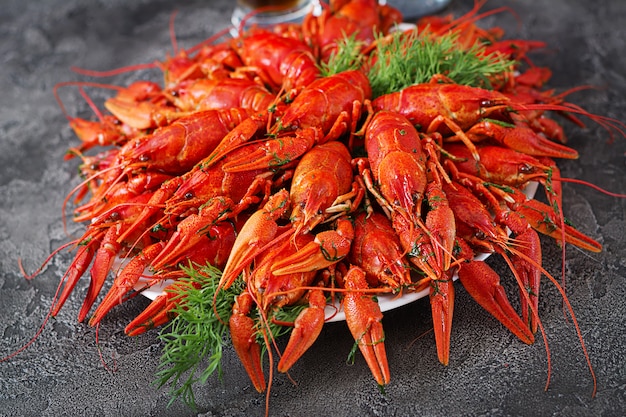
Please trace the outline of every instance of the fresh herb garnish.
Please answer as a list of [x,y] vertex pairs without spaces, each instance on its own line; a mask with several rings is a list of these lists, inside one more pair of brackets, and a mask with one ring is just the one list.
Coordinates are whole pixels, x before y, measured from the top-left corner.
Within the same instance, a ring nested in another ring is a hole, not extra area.
[[363,42],[356,40],[356,36],[354,35],[350,37],[345,36],[337,42],[337,48],[330,56],[326,62],[321,62],[319,66],[321,76],[325,77],[342,72],[361,68],[366,58],[362,51],[364,44]]
[[[170,391],[171,397],[170,404],[179,396],[188,405],[195,408],[195,399],[192,388],[193,384],[197,382],[204,383],[216,370],[220,380],[222,375],[221,361],[224,346],[229,343],[228,323],[235,297],[243,291],[244,285],[242,281],[238,280],[226,290],[220,290],[214,298],[222,271],[210,265],[196,267],[182,267],[187,276],[177,281],[182,284],[176,290],[179,296],[183,298],[179,304],[172,312],[176,316],[160,331],[159,338],[165,345],[160,361],[156,384],[161,388],[169,381],[171,385]],[[205,360],[209,362],[201,371]],[[199,376],[195,374],[201,370]]]
[[498,53],[486,54],[485,45],[479,42],[466,49],[459,47],[458,34],[453,32],[436,37],[418,33],[416,29],[404,32],[398,30],[387,36],[378,35],[373,48],[367,55],[363,55],[363,44],[353,38],[343,38],[337,45],[337,50],[321,67],[322,75],[326,76],[344,71],[365,68],[371,84],[374,98],[386,94],[399,91],[411,85],[429,82],[435,75],[441,75],[458,84],[492,89],[491,80],[513,68],[517,63],[506,59]]
[[371,83],[374,97],[401,90],[411,85],[429,82],[435,75],[442,75],[458,84],[492,89],[490,78],[510,70],[515,63],[505,59],[498,53],[486,54],[484,46],[478,42],[466,50],[459,47],[457,42],[458,34],[453,32],[436,37],[419,35],[416,30],[405,32],[397,31],[385,38],[378,37],[376,44],[376,48],[370,59],[374,61],[370,68],[368,76]]
[[[158,338],[165,344],[161,358],[155,383],[159,388],[170,382],[170,404],[179,397],[190,407],[195,408],[194,383],[206,383],[210,376],[217,372],[218,378],[222,378],[221,360],[224,348],[231,344],[228,323],[236,296],[245,290],[244,280],[238,279],[227,289],[221,289],[216,293],[221,274],[220,270],[210,265],[181,267],[187,276],[179,279],[175,291],[177,297],[181,298],[179,305],[172,312],[173,318],[168,325],[161,330]],[[273,320],[268,320],[268,329],[272,339],[291,332],[292,327],[282,324],[292,323],[306,305],[295,305],[275,309],[272,313]],[[253,310],[250,316],[258,322],[257,340],[262,347],[263,357],[267,352],[262,330],[262,321],[258,320],[258,310]]]

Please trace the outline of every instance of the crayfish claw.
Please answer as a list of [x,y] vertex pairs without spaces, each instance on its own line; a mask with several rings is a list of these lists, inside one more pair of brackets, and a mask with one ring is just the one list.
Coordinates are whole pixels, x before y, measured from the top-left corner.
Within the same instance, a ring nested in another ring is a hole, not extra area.
[[277,368],[279,372],[287,372],[293,365],[309,348],[315,341],[321,332],[325,318],[325,314],[324,310],[326,303],[326,299],[321,289],[319,290],[313,290],[309,292],[309,307],[305,308],[297,317],[287,345],[279,362]]
[[454,308],[454,287],[452,279],[443,279],[441,280],[431,280],[430,302],[438,357],[439,361],[444,365],[448,365],[449,361],[450,344],[453,312]]
[[335,264],[346,257],[349,253],[352,241],[354,238],[354,229],[350,220],[341,218],[337,222],[336,230],[332,230],[321,232],[317,234],[314,241],[310,242],[294,254],[275,263],[272,270],[273,275],[281,275],[320,270]]
[[524,216],[532,227],[538,232],[551,237],[561,243],[564,237],[565,242],[572,244],[582,249],[597,253],[601,252],[602,246],[600,243],[565,223],[561,223],[553,209],[549,206],[534,199],[530,199],[519,205],[516,210],[520,215]]
[[242,271],[249,265],[262,248],[273,240],[278,235],[279,227],[276,221],[284,215],[289,208],[289,193],[283,189],[272,196],[261,210],[259,210],[250,217],[242,227],[234,243],[229,257],[224,268],[219,287],[228,288]]
[[373,296],[365,295],[361,290],[368,289],[364,271],[360,267],[352,266],[343,278],[344,286],[348,292],[344,292],[343,305],[346,317],[346,322],[378,385],[383,386],[389,383],[390,375],[384,343],[384,334],[381,321],[383,316],[379,306]]
[[458,272],[459,279],[466,290],[480,305],[505,326],[524,343],[531,344],[534,342],[534,336],[528,326],[519,316],[510,303],[503,288],[500,284],[500,278],[496,272],[483,261],[472,261],[462,265]]
[[237,296],[233,309],[233,313],[230,318],[229,323],[231,338],[233,346],[252,382],[255,388],[258,392],[262,392],[266,389],[266,384],[261,363],[261,346],[255,341],[256,335],[255,322],[249,315],[253,302],[251,295],[247,291]]

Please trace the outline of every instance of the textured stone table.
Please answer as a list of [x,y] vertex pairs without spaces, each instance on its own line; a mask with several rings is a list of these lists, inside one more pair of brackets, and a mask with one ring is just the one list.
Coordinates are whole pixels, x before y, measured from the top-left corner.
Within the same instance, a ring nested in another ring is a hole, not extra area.
[[[580,185],[564,184],[565,215],[605,246],[601,254],[591,254],[567,246],[567,293],[578,318],[598,382],[597,398],[591,399],[592,382],[571,321],[564,317],[560,295],[544,280],[540,309],[551,352],[551,384],[544,392],[548,369],[545,346],[540,336],[534,346],[525,346],[474,303],[459,284],[457,292],[449,367],[437,363],[428,302],[420,301],[385,314],[386,345],[393,379],[382,395],[360,355],[353,366],[345,363],[353,342],[344,322],[326,325],[318,341],[287,376],[275,374],[270,396],[272,416],[340,415],[403,416],[491,415],[620,416],[626,414],[626,217],[626,202]],[[64,151],[77,142],[53,96],[52,89],[59,82],[87,79],[70,71],[72,65],[93,69],[106,69],[161,59],[170,48],[168,21],[175,7],[178,44],[186,48],[227,26],[231,8],[230,1],[105,1],[51,0],[36,2],[10,0],[3,2],[0,27],[0,357],[19,348],[36,333],[46,315],[58,283],[72,257],[63,251],[33,281],[26,281],[19,272],[18,259],[22,258],[27,270],[32,272],[53,249],[82,233],[82,226],[70,223],[64,232],[61,209],[65,195],[77,184],[76,161],[63,162]],[[205,386],[196,388],[198,410],[191,410],[177,400],[168,408],[168,392],[151,386],[161,351],[156,330],[132,339],[123,334],[124,325],[148,303],[141,297],[112,312],[99,329],[99,346],[106,363],[116,371],[106,370],[98,355],[94,329],[75,320],[88,283],[84,279],[57,318],[46,325],[37,341],[21,354],[0,365],[0,416],[120,416],[263,415],[266,397],[255,392],[232,349],[225,353],[223,382],[213,378]],[[579,0],[490,1],[486,9],[508,6],[518,14],[501,13],[483,20],[486,26],[502,25],[509,36],[547,41],[549,48],[532,56],[537,64],[550,66],[555,74],[549,84],[559,92],[574,86],[590,84],[597,87],[567,97],[589,111],[626,121],[626,60],[623,24],[626,19],[626,2],[621,0],[592,2]],[[592,122],[584,130],[565,122],[570,145],[580,151],[580,160],[559,163],[564,176],[590,181],[614,192],[626,193],[625,137],[617,137],[611,145],[606,131]],[[562,253],[555,243],[544,239],[544,266],[558,278]],[[87,116],[90,112],[74,88],[61,90],[69,113]],[[123,85],[140,76],[160,77],[156,71],[121,75],[104,81]],[[472,7],[471,0],[454,0],[446,12],[461,14]],[[504,262],[492,257],[489,262],[510,282]],[[96,100],[109,96],[109,91],[89,91]]]

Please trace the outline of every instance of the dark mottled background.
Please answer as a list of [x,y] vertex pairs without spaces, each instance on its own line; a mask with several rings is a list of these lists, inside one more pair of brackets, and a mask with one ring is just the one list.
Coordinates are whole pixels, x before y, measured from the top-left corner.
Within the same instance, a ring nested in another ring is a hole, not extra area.
[[[601,254],[592,254],[567,247],[567,293],[578,318],[598,382],[598,394],[593,400],[590,375],[571,321],[564,317],[560,295],[547,281],[543,284],[540,308],[552,359],[550,388],[544,391],[548,369],[545,346],[540,337],[533,347],[521,343],[472,301],[458,285],[449,367],[437,363],[427,300],[386,313],[384,321],[392,382],[381,395],[360,355],[353,366],[345,363],[353,341],[344,323],[327,324],[315,346],[294,366],[291,376],[275,375],[270,397],[272,416],[344,415],[401,416],[487,415],[622,416],[626,410],[626,334],[626,239],[625,202],[580,185],[564,185],[565,215],[605,246]],[[82,226],[69,223],[67,235],[63,228],[61,208],[65,196],[77,182],[76,162],[63,162],[64,151],[77,142],[51,92],[58,82],[86,79],[70,71],[72,65],[93,69],[106,69],[161,59],[170,48],[168,20],[177,9],[176,32],[180,46],[189,47],[228,25],[231,1],[105,1],[51,0],[35,2],[4,0],[0,20],[0,357],[17,349],[35,334],[47,313],[58,282],[72,258],[66,251],[55,257],[39,277],[27,282],[18,271],[18,258],[22,258],[28,271],[34,270],[52,250],[82,232]],[[176,401],[169,409],[167,390],[151,386],[161,350],[155,331],[130,340],[123,333],[124,325],[148,303],[141,298],[113,311],[100,327],[100,349],[110,366],[115,359],[117,371],[109,373],[99,359],[94,329],[75,321],[88,282],[84,279],[55,321],[49,322],[36,342],[29,349],[0,366],[0,414],[41,416],[262,415],[266,397],[255,392],[232,349],[225,353],[223,382],[213,379],[196,391],[199,410],[193,411]],[[549,84],[559,92],[580,84],[598,87],[570,95],[569,99],[590,111],[626,121],[626,65],[623,23],[626,18],[626,1],[542,0],[490,0],[485,10],[507,5],[514,13],[505,12],[486,18],[482,24],[503,26],[510,38],[529,38],[548,42],[549,48],[533,55],[536,63],[549,66],[555,74]],[[565,124],[571,145],[580,151],[581,159],[559,163],[565,176],[587,180],[612,191],[626,193],[625,138],[619,136],[611,144],[606,131],[591,122],[586,130]],[[560,273],[560,250],[555,243],[544,239],[544,266],[557,277]],[[86,117],[91,113],[76,90],[61,90],[70,114]],[[139,77],[160,78],[156,71],[123,74],[105,81],[124,85]],[[458,15],[472,8],[471,0],[454,0],[445,12]],[[506,276],[504,263],[492,256],[489,263]],[[96,100],[109,96],[109,91],[90,91]]]

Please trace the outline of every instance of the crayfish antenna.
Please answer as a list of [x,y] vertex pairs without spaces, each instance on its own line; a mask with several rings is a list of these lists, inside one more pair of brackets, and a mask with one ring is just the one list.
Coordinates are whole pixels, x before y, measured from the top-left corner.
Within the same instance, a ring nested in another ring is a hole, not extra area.
[[626,194],[614,193],[589,182],[582,180],[574,178],[568,178],[560,177],[559,180],[563,182],[573,183],[587,186],[606,195],[613,197],[620,198],[626,198]]
[[446,25],[437,30],[437,34],[442,34],[454,30],[456,26],[460,26],[462,24],[470,24],[486,17],[506,11],[512,14],[516,19],[519,25],[521,25],[521,21],[517,13],[512,8],[505,6],[500,7],[478,14],[478,12],[487,2],[487,0],[475,0],[473,8],[466,14],[456,19],[451,21]]
[[109,77],[117,75],[124,73],[129,72],[147,69],[152,69],[158,66],[156,62],[151,63],[146,63],[136,64],[131,66],[127,66],[110,70],[98,71],[100,70],[91,70],[75,66],[70,67],[71,70],[77,74],[95,77]]
[[516,110],[540,110],[561,112],[578,114],[587,117],[605,129],[610,134],[610,142],[614,142],[614,133],[618,132],[621,136],[626,138],[626,123],[616,119],[605,116],[594,114],[575,104],[566,102],[562,104],[526,104],[514,105]]
[[74,118],[70,117],[60,97],[58,90],[63,87],[72,86],[77,86],[81,95],[86,101],[89,106],[95,113],[99,120],[103,120],[103,115],[97,107],[84,91],[83,87],[91,87],[115,90],[119,92],[124,90],[124,87],[109,84],[90,82],[71,81],[67,82],[61,82],[56,84],[53,88],[53,94],[61,110],[70,123]]
[[[55,303],[58,299],[63,284],[69,272],[69,269],[59,282],[55,293],[52,299],[51,306],[46,315],[41,325],[36,332],[34,336],[19,348],[7,356],[0,358],[0,362],[5,362],[15,357],[28,348],[36,341],[43,331],[51,316],[54,316],[54,310]],[[34,273],[29,275],[25,273],[20,259],[18,261],[20,270],[26,279],[31,279],[35,276],[40,273],[43,268],[52,257],[62,250],[71,245],[76,244],[79,240],[75,240],[59,247],[53,253],[48,256],[44,262]]]
[[52,258],[62,250],[70,246],[75,245],[80,241],[77,239],[64,244],[59,247],[49,254],[39,267],[31,274],[26,273],[25,269],[24,269],[21,257],[18,260],[18,266],[20,271],[26,280],[30,280],[32,279],[41,273],[43,269],[49,262]]
[[[118,168],[117,166],[113,166],[102,170],[83,180],[70,191],[64,199],[62,205],[62,214],[63,228],[66,234],[67,232],[67,225],[66,221],[67,213],[67,206],[72,196],[73,195],[80,192],[86,186],[92,181],[98,178],[107,172],[112,171]],[[117,178],[116,183],[124,177],[120,176]]]
[[[534,264],[555,286],[558,291],[561,295],[566,308],[570,315],[578,338],[580,342],[581,348],[590,372],[593,384],[592,399],[597,394],[597,382],[595,372],[591,363],[590,359],[578,321],[564,289],[555,278],[540,265],[538,265],[529,257],[521,252],[513,251],[517,255],[529,262]],[[542,335],[546,348],[548,367],[548,375],[545,388],[547,390],[549,386],[551,373],[551,367],[550,352],[546,335],[545,330],[539,318],[537,309],[532,304],[528,294],[524,291],[521,292],[527,300],[532,311],[536,319]],[[522,283],[510,259],[503,250],[501,254],[513,272],[518,284],[523,288]]]

